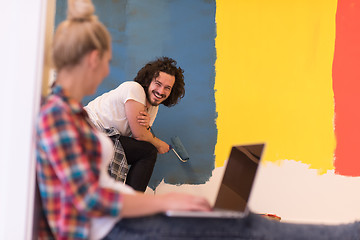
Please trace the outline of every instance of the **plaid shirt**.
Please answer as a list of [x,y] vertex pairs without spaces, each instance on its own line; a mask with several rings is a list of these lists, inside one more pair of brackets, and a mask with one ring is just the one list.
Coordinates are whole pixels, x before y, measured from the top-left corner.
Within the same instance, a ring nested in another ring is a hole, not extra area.
[[110,162],[108,169],[108,171],[109,175],[115,179],[116,181],[125,182],[129,168],[124,150],[121,144],[120,139],[121,134],[120,133],[116,128],[112,127],[108,129],[104,128],[104,126],[99,122],[95,123],[93,122],[95,126],[97,126],[99,130],[105,133],[112,140],[114,144],[114,148],[113,155]]
[[89,122],[81,104],[73,99],[68,98],[60,86],[56,86],[42,107],[37,125],[37,178],[42,199],[43,215],[47,218],[48,228],[43,220],[39,225],[44,227],[39,230],[40,239],[50,239],[54,237],[58,239],[89,239],[90,219],[94,217],[107,215],[110,216],[119,216],[122,205],[122,199],[119,193],[99,186],[99,179],[101,159],[101,148],[100,143],[94,132],[94,128]]

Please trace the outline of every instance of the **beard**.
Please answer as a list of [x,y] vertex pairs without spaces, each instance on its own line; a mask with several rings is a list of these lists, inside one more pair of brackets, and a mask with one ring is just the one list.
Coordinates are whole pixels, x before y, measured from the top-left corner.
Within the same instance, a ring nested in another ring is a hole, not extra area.
[[[162,94],[157,93],[159,92],[153,91],[151,93],[147,92],[146,96],[147,100],[150,104],[150,105],[155,106],[159,106],[162,102],[166,100],[166,95]],[[152,101],[151,96],[151,94],[155,95],[155,93],[160,96],[162,96],[162,99],[158,101]]]

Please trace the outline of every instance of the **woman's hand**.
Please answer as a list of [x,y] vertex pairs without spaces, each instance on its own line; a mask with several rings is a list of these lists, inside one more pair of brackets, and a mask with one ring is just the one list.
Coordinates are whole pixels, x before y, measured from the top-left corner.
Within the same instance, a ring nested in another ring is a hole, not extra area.
[[188,194],[172,192],[174,193],[170,193],[161,195],[152,195],[140,193],[132,194],[123,194],[123,200],[122,217],[139,217],[151,215],[172,210],[197,211],[210,211],[211,208],[209,203],[205,198]]
[[163,211],[173,210],[192,211],[210,211],[211,207],[209,203],[205,198],[198,196],[188,194],[180,193],[172,192],[174,193],[170,193],[163,195],[158,195],[159,198],[162,198],[162,200],[164,207]]

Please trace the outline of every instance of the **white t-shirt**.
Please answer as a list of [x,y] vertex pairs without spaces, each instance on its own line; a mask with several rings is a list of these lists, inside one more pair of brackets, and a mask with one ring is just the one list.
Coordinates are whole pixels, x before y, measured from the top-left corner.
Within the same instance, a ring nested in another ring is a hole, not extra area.
[[[142,86],[138,83],[134,81],[128,81],[123,83],[116,88],[98,97],[92,101],[84,108],[88,113],[91,120],[97,125],[102,124],[104,128],[108,128],[112,127],[116,128],[120,132],[122,136],[130,136],[132,135],[128,120],[126,116],[125,109],[125,103],[129,100],[134,100],[146,106],[146,95],[144,90]],[[152,126],[157,114],[158,110],[158,106],[152,106],[148,109],[148,113],[150,118],[150,126]]]
[[[111,140],[104,133],[98,132],[97,135],[99,139],[101,145],[102,159],[100,171],[99,185],[104,188],[108,188],[122,193],[133,194],[136,192],[130,187],[122,182],[115,181],[115,179],[109,176],[108,171],[107,173],[109,163],[110,163],[113,152],[113,144]],[[95,240],[104,238],[121,218],[120,216],[115,217],[107,216],[92,218],[90,225],[90,239]]]

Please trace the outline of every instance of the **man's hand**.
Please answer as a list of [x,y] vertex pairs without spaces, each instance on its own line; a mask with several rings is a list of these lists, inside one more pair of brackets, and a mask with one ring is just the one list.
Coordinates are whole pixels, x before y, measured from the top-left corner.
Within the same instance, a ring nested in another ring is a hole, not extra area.
[[150,126],[150,118],[149,114],[145,111],[141,111],[137,117],[137,120],[140,125],[144,126],[148,129]]
[[165,142],[159,139],[157,139],[158,141],[156,143],[156,147],[155,145],[156,149],[157,147],[158,153],[162,154],[166,153],[170,150],[170,146]]

